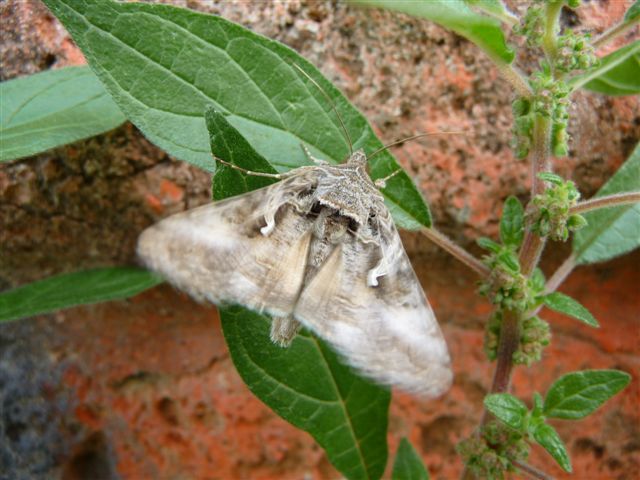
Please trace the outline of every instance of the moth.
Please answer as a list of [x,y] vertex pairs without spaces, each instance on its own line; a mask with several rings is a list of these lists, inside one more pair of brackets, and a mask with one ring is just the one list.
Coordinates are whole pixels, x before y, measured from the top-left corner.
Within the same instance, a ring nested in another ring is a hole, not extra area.
[[289,346],[302,324],[330,344],[353,367],[376,382],[428,397],[438,396],[448,389],[452,380],[449,353],[439,326],[411,265],[384,199],[367,172],[368,159],[363,150],[357,150],[342,164],[334,165],[311,157],[315,163],[278,174],[253,173],[217,158],[222,163],[246,173],[276,178],[279,182],[263,188],[171,216],[148,228],[139,237],[137,251],[144,264],[196,299],[219,304],[239,304],[272,317],[270,339],[282,346]]

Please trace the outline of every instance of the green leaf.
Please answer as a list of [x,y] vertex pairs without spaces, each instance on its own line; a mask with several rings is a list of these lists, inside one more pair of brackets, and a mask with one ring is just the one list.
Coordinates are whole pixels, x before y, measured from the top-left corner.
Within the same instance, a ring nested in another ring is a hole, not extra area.
[[545,449],[565,471],[571,473],[572,469],[571,462],[563,442],[554,428],[547,424],[544,423],[537,425],[532,434],[535,441]]
[[543,297],[543,302],[548,308],[572,317],[581,321],[586,324],[596,328],[600,326],[597,321],[589,311],[576,300],[559,292],[553,292],[544,296]]
[[500,237],[503,244],[509,246],[519,247],[523,239],[524,233],[524,208],[518,199],[513,196],[509,196],[505,202],[500,225]]
[[40,153],[49,149],[103,133],[117,127],[125,121],[125,117],[104,89],[102,85],[88,67],[70,67],[57,70],[52,70],[0,83],[0,161],[8,161]]
[[563,376],[552,385],[546,395],[544,405],[544,414],[548,417],[573,420],[583,418],[597,409],[609,399],[627,386],[632,378],[627,373],[615,370],[589,370],[570,373]]
[[[589,225],[575,233],[573,241],[573,250],[577,264],[587,264],[605,261],[632,250],[640,246],[640,203],[626,205],[587,212],[583,214]],[[624,192],[640,190],[640,144],[638,144],[629,158],[597,193],[595,197]]]
[[502,63],[511,63],[514,58],[514,52],[507,46],[504,34],[500,27],[500,23],[496,20],[475,12],[462,0],[431,0],[427,1],[399,0],[348,0],[352,4],[397,11],[420,18],[425,18],[451,30],[474,43],[482,49],[495,61]]
[[133,296],[164,281],[147,270],[125,267],[118,267],[77,272],[55,276],[0,293],[0,322],[19,319],[84,304],[88,304],[127,298]]
[[600,59],[599,65],[585,73],[574,77],[568,82],[573,90],[583,86],[587,89],[609,95],[632,95],[640,93],[640,41],[636,41],[623,47]]
[[640,17],[640,0],[636,0],[634,4],[630,7],[629,8],[625,14],[624,19],[627,22],[629,22],[639,17]]
[[520,431],[524,428],[524,421],[528,412],[526,405],[522,401],[511,395],[506,393],[488,394],[484,400],[484,405],[494,416],[513,429]]
[[563,185],[565,182],[563,178],[558,175],[551,172],[542,172],[537,174],[538,178],[553,185]]
[[397,451],[392,473],[392,480],[429,480],[429,474],[420,457],[407,438],[402,438]]
[[299,334],[289,348],[281,348],[269,341],[269,321],[267,317],[238,307],[220,308],[223,331],[234,363],[238,371],[253,393],[287,421],[311,434],[326,452],[331,463],[349,479],[378,479],[384,473],[387,457],[386,430],[390,391],[372,384],[357,375],[339,361],[336,355],[320,340],[306,333]]
[[518,18],[506,8],[502,1],[498,0],[464,0],[467,4],[505,23],[512,25],[519,23]]
[[[212,108],[208,108],[205,114],[206,123],[209,131],[212,151],[217,157],[251,171],[267,173],[278,173],[269,164],[232,125],[228,123],[224,115]],[[268,185],[276,181],[274,179],[244,174],[223,164],[219,164],[213,182],[213,194],[215,200],[219,200],[251,191]]]
[[475,241],[480,247],[491,252],[496,253],[500,252],[502,248],[500,244],[486,237],[480,237]]
[[[119,3],[108,0],[45,0],[44,2],[63,23],[85,55],[89,63],[126,116],[154,143],[176,157],[213,172],[216,166],[211,156],[204,114],[206,107],[213,106],[279,172],[309,163],[300,145],[305,143],[315,156],[334,162],[343,161],[350,152],[340,124],[329,103],[318,88],[295,68],[295,63],[311,76],[334,102],[357,148],[371,152],[382,146],[366,120],[316,68],[291,49],[217,16],[207,15],[169,6],[140,3]],[[402,228],[415,229],[432,226],[428,208],[405,172],[390,179],[383,193],[396,223]],[[370,161],[372,179],[383,178],[400,167],[388,152],[382,152]]]

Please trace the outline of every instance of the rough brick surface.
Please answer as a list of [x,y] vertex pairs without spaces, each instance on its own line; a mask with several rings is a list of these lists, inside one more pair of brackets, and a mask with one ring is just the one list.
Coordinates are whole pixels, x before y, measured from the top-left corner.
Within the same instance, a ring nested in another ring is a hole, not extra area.
[[[0,327],[0,462],[11,466],[9,478],[262,478],[336,478],[338,474],[311,438],[277,417],[248,391],[232,367],[213,308],[198,305],[164,285],[125,302],[85,307]],[[430,201],[437,226],[472,250],[475,237],[496,235],[501,204],[509,193],[527,199],[528,165],[514,159],[509,149],[511,119],[509,87],[473,45],[437,26],[394,14],[358,10],[327,2],[201,2],[184,0],[169,2],[219,14],[294,47],[321,68],[366,115],[386,143],[419,132],[448,129],[467,133],[406,144],[394,152]],[[145,140],[130,124],[111,133],[0,167],[0,289],[70,270],[134,262],[133,247],[139,231],[156,219],[208,201],[210,179],[203,172],[173,160]],[[578,269],[561,289],[584,302],[603,326],[596,331],[547,312],[555,337],[541,364],[515,372],[514,392],[523,398],[545,389],[562,373],[583,368],[619,368],[634,375],[632,386],[585,422],[556,422],[573,458],[575,478],[634,478],[640,468],[640,453],[638,293],[640,254],[636,253],[603,265]],[[402,393],[393,396],[388,440],[392,456],[400,438],[407,435],[425,459],[434,478],[454,478],[461,472],[454,445],[477,425],[483,396],[490,385],[492,367],[482,353],[483,325],[491,308],[475,294],[475,278],[421,236],[402,236],[450,344],[456,372],[454,389],[439,401],[423,402]],[[622,163],[640,137],[640,102],[634,97],[613,98],[583,92],[575,100],[570,159],[555,160],[556,170],[574,180],[588,198]],[[84,61],[64,30],[38,0],[10,0],[0,4],[2,80]],[[577,15],[564,14],[565,23],[601,31],[621,17],[628,2],[588,1]],[[559,478],[566,478],[543,451],[534,450],[531,462]],[[567,252],[560,246],[542,264],[550,273]]]

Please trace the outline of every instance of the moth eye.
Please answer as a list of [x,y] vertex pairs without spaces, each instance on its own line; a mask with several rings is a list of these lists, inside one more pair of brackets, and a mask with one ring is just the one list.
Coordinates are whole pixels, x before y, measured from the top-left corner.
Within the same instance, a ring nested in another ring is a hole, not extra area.
[[323,207],[322,206],[319,202],[315,202],[312,207],[309,213],[311,213],[317,215],[320,213]]
[[349,221],[348,226],[348,230],[352,231],[353,232],[357,232],[359,228],[360,225],[359,224],[355,219],[350,218]]

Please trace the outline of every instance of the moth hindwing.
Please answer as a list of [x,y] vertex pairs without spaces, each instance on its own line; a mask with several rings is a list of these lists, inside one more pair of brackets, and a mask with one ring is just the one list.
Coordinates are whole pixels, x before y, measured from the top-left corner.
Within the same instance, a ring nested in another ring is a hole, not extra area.
[[448,351],[437,321],[416,277],[384,200],[367,173],[367,156],[359,149],[340,165],[319,164],[297,168],[278,176],[279,182],[254,191],[171,216],[145,230],[139,238],[138,253],[146,265],[195,298],[219,304],[238,304],[272,315],[271,339],[284,346],[290,344],[301,324],[325,340],[359,371],[378,382],[427,396],[437,396],[449,388],[452,378]]

